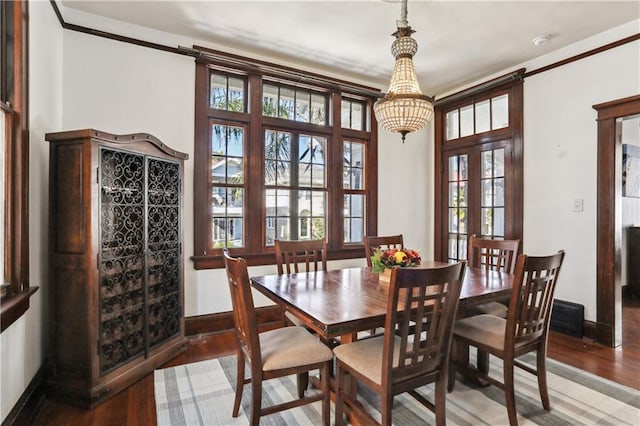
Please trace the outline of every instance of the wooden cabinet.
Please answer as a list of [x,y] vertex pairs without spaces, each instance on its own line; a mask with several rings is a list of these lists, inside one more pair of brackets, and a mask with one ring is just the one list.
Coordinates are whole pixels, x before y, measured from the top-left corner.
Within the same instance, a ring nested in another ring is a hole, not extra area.
[[627,255],[626,261],[627,267],[627,283],[634,298],[640,298],[640,227],[629,227],[627,231],[627,247],[626,245]]
[[50,145],[49,279],[48,288],[49,314],[47,372],[48,397],[87,408],[91,408],[138,380],[186,349],[183,307],[182,207],[183,163],[187,155],[171,149],[149,134],[115,135],[91,129],[46,134]]

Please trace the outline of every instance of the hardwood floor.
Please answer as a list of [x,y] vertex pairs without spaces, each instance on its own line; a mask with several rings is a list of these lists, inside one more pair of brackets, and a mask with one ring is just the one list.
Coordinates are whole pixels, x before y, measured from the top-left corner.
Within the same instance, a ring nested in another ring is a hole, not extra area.
[[[631,300],[626,302],[623,311],[623,348],[610,348],[595,344],[588,341],[556,333],[551,333],[548,351],[549,357],[633,388],[640,390],[640,300]],[[43,399],[36,409],[32,420],[24,420],[22,424],[49,426],[73,426],[77,425],[98,426],[153,426],[156,422],[153,382],[153,374],[143,379],[91,411],[82,410],[74,407]],[[235,340],[231,333],[191,338],[186,352],[165,365],[166,367],[235,354]]]

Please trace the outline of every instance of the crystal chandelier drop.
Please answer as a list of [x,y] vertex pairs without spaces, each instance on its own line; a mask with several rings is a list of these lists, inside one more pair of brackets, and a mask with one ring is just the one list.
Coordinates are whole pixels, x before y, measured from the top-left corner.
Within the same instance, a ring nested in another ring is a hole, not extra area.
[[393,34],[396,38],[390,49],[396,60],[389,87],[386,95],[375,103],[374,108],[376,118],[381,125],[389,131],[401,134],[403,143],[407,133],[419,130],[427,124],[433,112],[433,106],[430,98],[421,92],[412,59],[418,48],[417,41],[410,35],[414,32],[408,24],[407,17],[407,0],[402,0],[401,19],[396,21],[397,31]]

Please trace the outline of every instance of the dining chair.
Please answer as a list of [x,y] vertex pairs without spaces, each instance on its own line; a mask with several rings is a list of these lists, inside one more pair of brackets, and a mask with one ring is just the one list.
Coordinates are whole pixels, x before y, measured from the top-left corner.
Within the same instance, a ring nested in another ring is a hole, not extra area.
[[[561,266],[565,255],[563,250],[553,255],[538,257],[521,255],[517,258],[514,283],[510,299],[507,318],[484,314],[469,317],[456,321],[453,333],[454,349],[458,341],[503,359],[503,382],[467,365],[460,365],[455,362],[455,352],[453,358],[453,366],[449,371],[449,391],[453,390],[455,383],[454,379],[456,369],[478,377],[486,382],[497,386],[504,391],[509,421],[510,425],[517,425],[514,384],[514,365],[536,376],[543,408],[549,412],[550,408],[546,374],[546,357],[549,325],[554,295]],[[516,358],[532,351],[536,351],[536,368],[524,364]]]
[[[467,259],[469,267],[477,267],[489,270],[503,271],[512,274],[514,273],[516,256],[517,258],[520,243],[519,239],[498,240],[478,237],[477,235],[470,235],[468,242],[468,250]],[[499,316],[506,318],[507,314],[507,307],[505,303],[495,302],[490,302],[484,304],[473,306],[468,309],[468,314],[489,314]]]
[[[399,249],[404,249],[403,237],[400,233],[399,235],[379,236],[364,236],[364,240],[365,256],[368,267],[372,267],[372,256],[375,250],[378,249],[386,250],[394,248]],[[374,328],[369,331],[370,335],[375,335],[378,329]]]
[[[278,275],[312,271],[327,270],[327,251],[326,240],[275,240],[274,243],[277,268]],[[303,323],[294,315],[289,312],[285,312],[285,317],[289,324],[303,327]],[[300,267],[304,264],[304,270]]]
[[365,256],[367,263],[367,267],[372,267],[372,262],[371,257],[373,254],[374,250],[379,248],[384,250],[394,248],[400,249],[404,249],[403,237],[401,233],[400,235],[380,236],[364,236],[364,242]]
[[[278,273],[279,275],[310,271],[327,270],[327,251],[326,240],[321,240],[293,240],[289,241],[283,240],[275,240],[274,243]],[[301,269],[302,264],[305,268]]]
[[[322,400],[322,421],[325,426],[330,424],[330,392],[329,385],[330,367],[333,361],[332,351],[302,327],[284,327],[259,333],[251,288],[245,259],[231,257],[227,249],[223,249],[223,254],[231,296],[237,343],[237,377],[235,398],[232,414],[234,418],[238,416],[244,385],[251,383],[251,403],[250,424],[256,426],[260,423],[260,417],[314,402]],[[304,396],[304,390],[298,390],[298,398],[280,404],[262,407],[263,382],[270,379],[297,374],[299,387],[301,382],[300,377],[308,377],[309,370],[320,370],[320,391],[308,396]],[[250,377],[245,380],[245,364],[249,365]]]
[[[377,423],[371,414],[367,413],[357,401],[357,383],[363,383],[381,396],[381,424],[391,426],[393,400],[395,395],[407,392],[422,404],[434,412],[438,426],[445,424],[445,405],[452,331],[465,270],[464,262],[435,268],[396,268],[392,270],[385,321],[385,330],[396,330],[396,333],[390,333],[334,347],[337,371],[336,382],[337,389],[335,399],[336,425],[342,425],[344,405],[369,423]],[[415,390],[419,387],[436,382],[434,403]]]

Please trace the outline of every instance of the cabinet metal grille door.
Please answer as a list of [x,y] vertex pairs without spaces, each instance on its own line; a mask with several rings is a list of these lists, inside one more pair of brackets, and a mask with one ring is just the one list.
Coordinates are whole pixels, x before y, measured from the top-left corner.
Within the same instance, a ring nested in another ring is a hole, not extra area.
[[144,156],[102,148],[100,152],[100,230],[99,277],[99,338],[100,372],[105,373],[145,352],[145,298],[144,271],[145,187]]
[[147,238],[148,250],[147,254],[148,288],[148,343],[151,348],[180,333],[181,306],[180,285],[180,164],[149,157],[147,164],[148,189],[147,196]]

